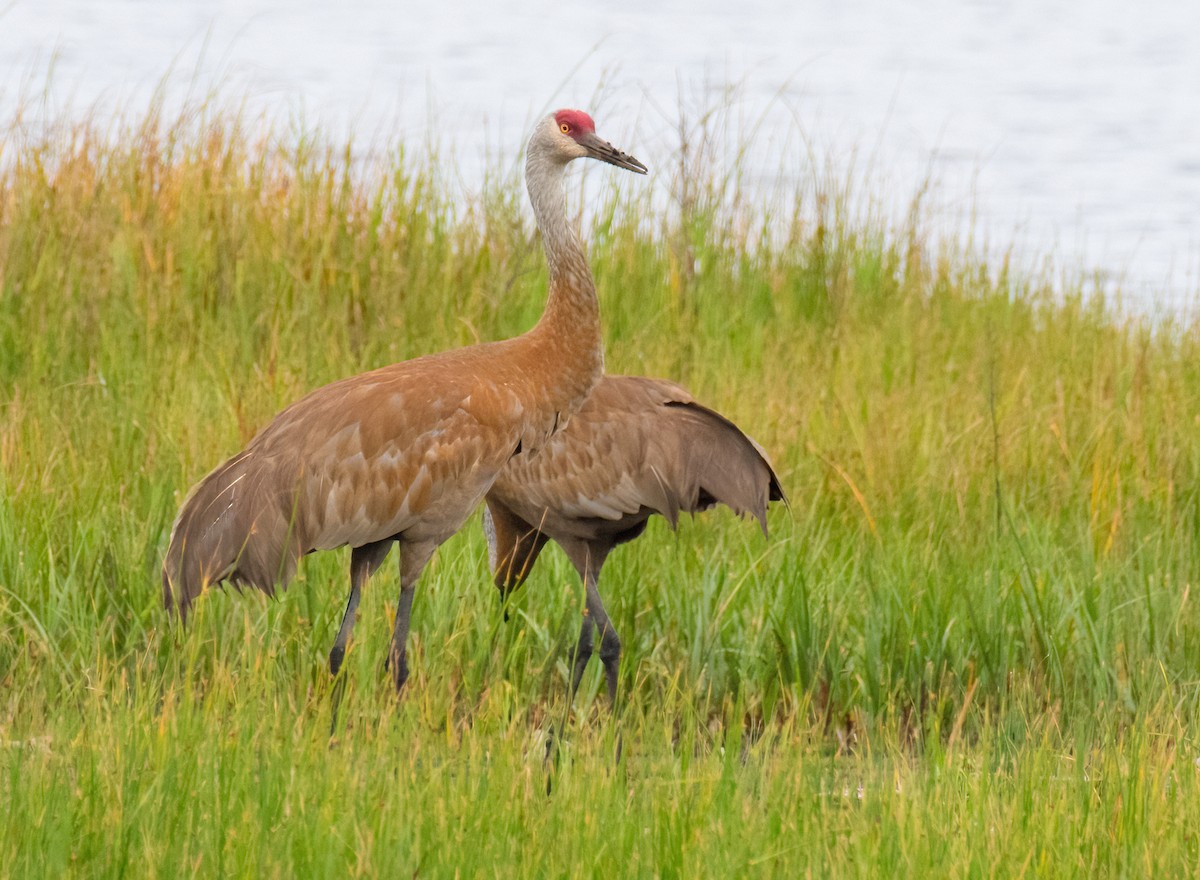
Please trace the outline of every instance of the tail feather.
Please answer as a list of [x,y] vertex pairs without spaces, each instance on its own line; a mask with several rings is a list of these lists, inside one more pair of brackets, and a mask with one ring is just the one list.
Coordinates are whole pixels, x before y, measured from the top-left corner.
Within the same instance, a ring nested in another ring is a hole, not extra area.
[[285,585],[294,572],[300,551],[292,530],[287,504],[280,505],[270,465],[247,450],[223,463],[197,484],[185,501],[173,527],[163,567],[163,599],[168,611],[177,610],[185,622],[191,605],[206,588],[227,581],[239,586],[251,586],[272,595],[277,584]]

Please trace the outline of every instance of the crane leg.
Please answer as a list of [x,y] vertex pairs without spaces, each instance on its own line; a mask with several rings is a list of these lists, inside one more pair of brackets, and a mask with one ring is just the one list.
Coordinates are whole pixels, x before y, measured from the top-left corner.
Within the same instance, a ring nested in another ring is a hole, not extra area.
[[353,548],[351,558],[351,588],[347,604],[336,639],[330,654],[330,671],[335,678],[339,673],[356,619],[362,588],[366,581],[383,562],[391,546],[391,539]]
[[583,619],[580,637],[575,652],[571,684],[568,700],[573,701],[584,672],[593,652],[595,625],[590,613],[585,611]]
[[437,546],[436,542],[424,542],[408,544],[402,542],[400,564],[400,592],[394,629],[385,668],[390,670],[397,692],[401,691],[409,675],[406,652],[406,645],[410,626],[412,602],[416,583]]
[[336,734],[339,709],[345,686],[345,679],[339,676],[350,637],[356,618],[363,585],[384,560],[391,546],[391,539],[354,548],[351,555],[351,589],[347,604],[329,660],[331,674],[335,680],[331,700],[331,720],[330,737]]
[[590,560],[582,572],[586,593],[586,603],[580,639],[576,652],[570,697],[574,697],[584,670],[594,650],[594,637],[597,630],[600,635],[599,655],[604,668],[609,699],[615,705],[616,700],[619,660],[621,647],[619,638],[605,608],[598,589],[598,575],[603,559],[598,561]]

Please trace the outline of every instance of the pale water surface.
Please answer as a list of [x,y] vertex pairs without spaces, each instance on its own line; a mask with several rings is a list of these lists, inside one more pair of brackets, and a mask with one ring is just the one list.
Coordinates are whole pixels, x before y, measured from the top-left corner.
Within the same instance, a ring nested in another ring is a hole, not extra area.
[[351,126],[360,137],[402,135],[419,146],[431,139],[454,149],[461,187],[477,187],[485,156],[514,156],[536,114],[559,105],[593,108],[602,133],[658,169],[670,163],[681,108],[692,116],[727,99],[747,129],[760,118],[747,180],[765,190],[811,176],[810,148],[872,177],[884,209],[899,216],[929,174],[936,180],[934,220],[950,235],[962,235],[968,223],[995,249],[1014,243],[1021,260],[1034,266],[1048,259],[1070,274],[1089,266],[1145,309],[1195,309],[1200,252],[1200,3],[1014,0],[1007,2],[756,2],[591,0],[426,2],[302,0],[0,0],[0,121],[12,120],[21,104],[27,119],[143,108],[164,78],[172,101],[219,87],[278,118],[296,117],[336,134]]

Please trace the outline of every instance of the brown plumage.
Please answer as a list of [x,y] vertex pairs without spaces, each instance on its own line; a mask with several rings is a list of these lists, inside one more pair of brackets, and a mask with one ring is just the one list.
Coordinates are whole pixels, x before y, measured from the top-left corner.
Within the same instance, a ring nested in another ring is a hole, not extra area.
[[612,548],[640,536],[652,514],[661,514],[675,527],[680,512],[696,513],[722,503],[740,515],[754,516],[766,534],[766,509],[769,501],[787,501],[781,485],[762,449],[727,418],[695,401],[687,391],[672,382],[639,377],[605,376],[570,422],[536,454],[513,457],[486,495],[485,528],[495,581],[504,596],[524,583],[547,539],[561,545],[586,587],[586,609],[572,677],[573,694],[591,655],[597,629],[610,698],[615,701],[620,643],[597,590],[599,573]]
[[603,357],[594,284],[580,242],[567,221],[561,175],[571,159],[589,157],[644,174],[645,166],[596,137],[591,119],[581,111],[563,110],[542,119],[529,142],[526,164],[527,185],[548,260],[550,281],[546,308],[540,323],[521,337],[416,358],[322,386],[282,411],[242,451],[201,480],[186,500],[173,529],[163,568],[164,602],[185,618],[192,603],[205,588],[226,581],[271,592],[286,585],[303,553],[351,545],[351,594],[329,662],[336,676],[350,636],[363,583],[382,562],[393,542],[400,546],[400,598],[388,661],[398,690],[407,678],[405,651],[414,584],[437,546],[454,533],[474,510],[507,460],[517,451],[540,448],[566,416],[576,411],[602,374]]

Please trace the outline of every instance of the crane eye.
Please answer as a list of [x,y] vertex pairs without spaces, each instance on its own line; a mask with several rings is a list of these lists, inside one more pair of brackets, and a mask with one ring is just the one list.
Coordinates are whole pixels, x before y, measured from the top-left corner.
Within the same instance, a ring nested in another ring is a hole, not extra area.
[[560,126],[560,131],[565,134],[570,134],[570,125],[566,123],[562,123]]

